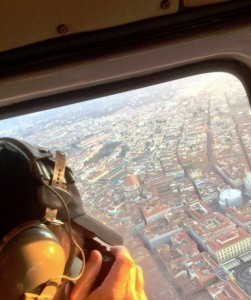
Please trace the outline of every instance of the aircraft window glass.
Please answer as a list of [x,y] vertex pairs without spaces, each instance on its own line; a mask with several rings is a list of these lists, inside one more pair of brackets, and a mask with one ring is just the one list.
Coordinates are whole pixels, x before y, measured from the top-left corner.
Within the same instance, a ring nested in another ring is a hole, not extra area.
[[68,165],[73,169],[78,187],[81,193],[85,208],[88,212],[120,232],[138,264],[143,267],[146,281],[146,289],[149,299],[208,299],[228,295],[230,289],[234,299],[249,299],[251,292],[248,283],[251,279],[251,115],[248,98],[241,82],[232,75],[224,73],[208,73],[130,91],[64,107],[0,121],[0,135],[15,137],[46,146],[53,150],[59,149],[66,152]]

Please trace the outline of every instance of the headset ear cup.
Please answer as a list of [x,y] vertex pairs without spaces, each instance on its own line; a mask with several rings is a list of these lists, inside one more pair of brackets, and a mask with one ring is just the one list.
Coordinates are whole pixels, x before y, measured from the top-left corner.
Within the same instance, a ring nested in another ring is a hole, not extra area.
[[21,230],[5,243],[0,253],[0,299],[11,300],[19,300],[23,296],[25,292],[34,293],[34,294],[38,293],[41,287],[50,281],[45,292],[47,295],[54,296],[61,281],[60,277],[63,275],[65,266],[65,255],[64,250],[59,243],[57,237],[43,224],[41,224]]

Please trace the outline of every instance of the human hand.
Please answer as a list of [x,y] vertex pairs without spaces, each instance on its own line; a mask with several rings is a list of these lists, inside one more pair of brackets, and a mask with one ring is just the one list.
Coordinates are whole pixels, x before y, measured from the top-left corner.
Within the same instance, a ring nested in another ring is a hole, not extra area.
[[85,271],[72,290],[69,296],[69,300],[143,300],[147,300],[144,290],[144,283],[143,274],[141,268],[135,264],[126,248],[122,246],[116,246],[111,248],[111,253],[115,256],[115,261],[110,271],[100,287],[99,287],[92,292],[92,287],[96,277],[101,269],[102,259],[100,252],[94,250],[91,255],[85,267]]

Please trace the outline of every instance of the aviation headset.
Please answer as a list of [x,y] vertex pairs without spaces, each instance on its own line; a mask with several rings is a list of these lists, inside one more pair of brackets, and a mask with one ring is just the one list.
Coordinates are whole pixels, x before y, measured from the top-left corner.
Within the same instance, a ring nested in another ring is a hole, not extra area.
[[[65,166],[65,154],[57,150],[55,159],[51,152],[44,148],[11,138],[0,138],[0,144],[1,150],[17,154],[27,161],[27,169],[36,184],[36,197],[35,204],[42,208],[42,217],[34,220],[28,220],[17,226],[6,234],[0,243],[0,299],[11,300],[16,300],[23,299],[30,300],[34,299],[47,300],[53,299],[61,283],[62,279],[73,280],[77,280],[82,274],[84,267],[84,254],[82,250],[75,241],[72,235],[70,219],[71,219],[66,202],[72,196],[67,187],[74,183],[71,170]],[[47,224],[55,224],[52,226],[65,226],[71,245],[71,250],[68,260],[66,261],[64,250],[55,234],[48,228]],[[70,269],[73,258],[75,247],[81,252],[83,260],[83,266],[79,275],[75,278],[70,277]],[[28,189],[32,187],[27,186],[23,189]],[[15,183],[11,188],[15,188]]]

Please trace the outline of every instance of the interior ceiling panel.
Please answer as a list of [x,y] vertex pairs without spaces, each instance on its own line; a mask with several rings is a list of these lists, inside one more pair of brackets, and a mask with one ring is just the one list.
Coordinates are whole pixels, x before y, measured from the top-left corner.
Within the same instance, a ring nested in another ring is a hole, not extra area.
[[120,0],[110,0],[105,2],[98,0],[69,0],[65,1],[59,0],[42,0],[44,1],[24,0],[21,5],[19,0],[14,0],[10,1],[4,1],[1,3],[0,18],[0,53],[9,50],[60,37],[110,28],[157,17],[172,15],[194,7],[232,1],[230,0],[140,0],[130,0],[126,1]]
[[0,34],[1,38],[0,45],[0,51],[4,51],[37,42],[59,37],[65,35],[75,34],[83,32],[92,31],[112,27],[154,17],[176,13],[179,8],[179,1],[175,0],[166,1],[146,0],[133,0],[129,1],[117,0],[102,1],[98,0],[71,0],[67,1],[57,0],[52,1],[48,0],[39,1],[27,0],[23,1],[21,6],[19,0],[5,1],[1,4],[0,17]]

